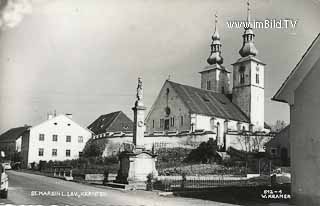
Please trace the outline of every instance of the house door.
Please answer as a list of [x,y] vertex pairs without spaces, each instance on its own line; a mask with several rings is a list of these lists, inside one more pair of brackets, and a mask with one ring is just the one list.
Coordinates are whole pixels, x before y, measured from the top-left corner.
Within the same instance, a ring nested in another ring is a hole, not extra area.
[[165,123],[164,128],[165,130],[169,130],[169,119],[165,119]]

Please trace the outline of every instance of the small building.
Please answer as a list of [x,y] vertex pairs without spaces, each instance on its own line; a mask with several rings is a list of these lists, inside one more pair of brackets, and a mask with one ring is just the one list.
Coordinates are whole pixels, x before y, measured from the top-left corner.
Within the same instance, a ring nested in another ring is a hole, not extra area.
[[92,131],[95,135],[103,134],[109,132],[132,132],[133,130],[133,122],[126,114],[121,111],[117,111],[111,113],[102,115],[98,118],[92,123],[88,126],[88,129]]
[[62,161],[70,159],[77,159],[84,148],[86,143],[92,136],[92,132],[85,128],[84,128],[74,121],[73,120],[71,115],[66,115],[62,114],[57,116],[53,116],[49,115],[48,119],[45,121],[28,129],[28,131],[23,134],[22,139],[21,151],[22,155],[22,167],[30,167],[30,163],[39,163],[39,161]]
[[23,134],[31,127],[29,126],[24,126],[22,127],[12,128],[0,135],[0,151],[4,151],[7,158],[14,161],[14,154],[17,153],[21,152],[21,143]]
[[319,125],[320,119],[320,111],[319,107],[320,103],[320,94],[316,91],[320,90],[320,83],[319,79],[320,75],[320,33],[316,38],[301,59],[274,96],[273,100],[287,103],[290,107],[290,127],[289,131],[290,135],[290,148],[292,180],[292,193],[296,205],[320,205],[320,175],[320,129]]
[[290,125],[289,125],[287,126],[275,135],[275,137],[273,138],[265,144],[266,151],[270,156],[272,158],[275,160],[280,160],[276,162],[283,166],[288,166],[290,163],[290,137],[289,135]]

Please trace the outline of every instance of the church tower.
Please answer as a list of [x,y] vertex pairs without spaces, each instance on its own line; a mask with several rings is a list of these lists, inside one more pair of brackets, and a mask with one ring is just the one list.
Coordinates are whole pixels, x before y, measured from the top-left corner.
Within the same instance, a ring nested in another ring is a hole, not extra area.
[[229,94],[230,92],[230,72],[226,70],[224,66],[222,66],[223,62],[223,59],[221,55],[221,47],[222,45],[220,41],[220,38],[217,26],[217,15],[215,15],[215,28],[214,33],[212,37],[211,50],[210,56],[208,57],[207,61],[209,65],[205,67],[203,71],[200,72],[201,76],[201,88],[207,90],[211,90],[211,91],[220,93]]
[[233,81],[232,102],[236,104],[250,119],[250,123],[252,124],[254,131],[264,129],[264,68],[265,64],[256,58],[258,52],[254,44],[254,39],[255,35],[252,30],[250,12],[250,4],[248,0],[247,5],[247,23],[243,36],[243,43],[242,47],[239,52],[241,58],[236,61],[233,65]]

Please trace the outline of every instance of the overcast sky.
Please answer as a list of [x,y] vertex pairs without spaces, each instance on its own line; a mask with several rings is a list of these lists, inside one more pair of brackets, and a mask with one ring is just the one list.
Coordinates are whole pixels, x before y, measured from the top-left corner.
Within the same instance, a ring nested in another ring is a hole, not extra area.
[[[73,113],[75,121],[86,127],[100,115],[119,110],[123,111],[132,118],[132,107],[134,103],[137,80],[138,75],[143,78],[145,105],[150,108],[168,75],[176,82],[200,87],[200,72],[207,64],[206,60],[209,54],[210,39],[214,28],[213,17],[216,11],[219,16],[219,28],[222,44],[222,54],[225,60],[224,65],[231,71],[231,65],[240,57],[238,52],[242,45],[243,29],[228,29],[226,21],[231,20],[244,20],[246,15],[246,4],[244,0],[160,0],[33,0],[32,7],[19,24],[2,29],[0,39],[0,132],[25,124],[34,125],[45,120],[47,112]],[[255,29],[256,39],[256,46],[259,51],[258,58],[267,64],[265,71],[265,117],[267,122],[272,124],[278,119],[289,121],[289,110],[286,104],[274,102],[270,100],[316,36],[320,31],[320,0],[251,0],[252,18],[256,20],[273,19],[298,19],[296,29]]]

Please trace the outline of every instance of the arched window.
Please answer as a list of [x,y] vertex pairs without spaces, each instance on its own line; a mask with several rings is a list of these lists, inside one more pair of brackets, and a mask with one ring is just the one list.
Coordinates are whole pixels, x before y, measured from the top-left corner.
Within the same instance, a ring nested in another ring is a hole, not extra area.
[[245,82],[245,67],[244,66],[240,66],[239,71],[239,82],[240,84],[244,84]]
[[259,84],[259,63],[256,68],[256,83]]
[[217,132],[217,142],[219,142],[220,135],[221,127],[219,121],[217,124],[216,134]]

